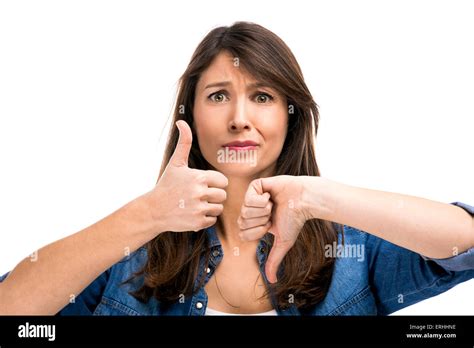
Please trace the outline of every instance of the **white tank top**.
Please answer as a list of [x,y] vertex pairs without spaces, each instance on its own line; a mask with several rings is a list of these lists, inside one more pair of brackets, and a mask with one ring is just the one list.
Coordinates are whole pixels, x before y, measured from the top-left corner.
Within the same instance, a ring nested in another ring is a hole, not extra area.
[[239,314],[223,312],[216,310],[213,309],[208,306],[206,309],[205,315],[238,315],[236,316],[245,315],[262,315],[266,316],[271,315],[277,315],[277,313],[275,309],[266,312],[247,314]]

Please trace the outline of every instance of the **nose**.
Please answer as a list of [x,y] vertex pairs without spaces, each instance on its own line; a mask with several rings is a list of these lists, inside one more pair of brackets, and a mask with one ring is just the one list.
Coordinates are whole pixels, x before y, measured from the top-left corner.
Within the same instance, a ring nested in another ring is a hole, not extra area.
[[236,103],[232,112],[232,116],[229,122],[229,131],[232,133],[238,133],[244,130],[250,130],[252,127],[248,117],[249,115],[248,111],[247,104],[244,98],[240,98]]

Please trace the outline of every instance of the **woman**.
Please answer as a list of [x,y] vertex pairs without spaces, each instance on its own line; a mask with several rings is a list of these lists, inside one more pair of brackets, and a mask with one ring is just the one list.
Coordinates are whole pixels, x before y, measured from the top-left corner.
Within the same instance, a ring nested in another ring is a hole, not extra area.
[[320,177],[312,141],[318,130],[318,109],[305,83],[295,57],[279,37],[257,24],[240,22],[231,26],[213,29],[198,46],[180,82],[172,129],[158,182],[154,188],[90,227],[39,250],[34,259],[24,259],[0,284],[0,307],[3,314],[190,315],[230,314],[327,315],[385,315],[447,290],[457,284],[474,277],[474,207],[461,203],[445,204],[411,196],[352,187]]

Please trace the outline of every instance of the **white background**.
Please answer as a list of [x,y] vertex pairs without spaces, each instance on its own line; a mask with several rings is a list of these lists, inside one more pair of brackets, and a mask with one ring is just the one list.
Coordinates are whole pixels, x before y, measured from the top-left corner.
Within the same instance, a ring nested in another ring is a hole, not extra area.
[[[23,257],[46,244],[85,228],[153,187],[159,170],[178,78],[184,70],[196,45],[212,28],[239,20],[254,21],[275,32],[290,46],[299,61],[310,89],[320,107],[321,117],[317,146],[317,158],[323,176],[349,184],[414,195],[445,202],[461,201],[474,205],[472,138],[474,110],[474,12],[472,2],[466,1],[227,1],[115,1],[1,1],[0,9],[0,274],[10,271]],[[441,295],[403,310],[400,314],[474,314],[474,279]]]

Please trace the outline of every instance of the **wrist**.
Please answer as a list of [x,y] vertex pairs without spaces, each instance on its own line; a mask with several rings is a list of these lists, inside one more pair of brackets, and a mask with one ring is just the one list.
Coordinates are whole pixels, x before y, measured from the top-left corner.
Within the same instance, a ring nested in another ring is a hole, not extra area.
[[129,211],[129,213],[132,218],[132,220],[140,226],[137,230],[141,231],[147,238],[152,239],[166,230],[162,224],[162,220],[157,213],[158,207],[154,206],[150,193],[147,193],[143,195],[138,197],[127,204]]
[[305,213],[310,219],[316,219],[331,220],[334,210],[334,193],[337,192],[337,183],[328,179],[317,176],[307,176],[303,178],[305,180],[302,200]]

